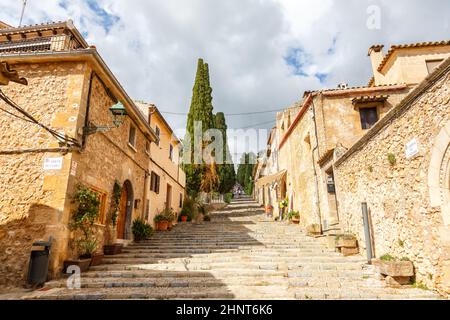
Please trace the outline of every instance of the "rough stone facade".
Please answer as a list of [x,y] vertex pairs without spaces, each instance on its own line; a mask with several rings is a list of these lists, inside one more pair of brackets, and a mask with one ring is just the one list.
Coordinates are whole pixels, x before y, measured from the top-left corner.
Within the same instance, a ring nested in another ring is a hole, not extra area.
[[[449,216],[450,142],[450,63],[448,59],[443,66],[409,95],[402,103],[393,110],[335,164],[335,172],[340,218],[346,230],[356,234],[362,250],[366,249],[361,209],[361,203],[367,202],[370,214],[374,252],[377,257],[386,254],[409,258],[415,264],[417,280],[432,288],[437,288],[443,292],[450,293],[450,231]],[[418,154],[408,159],[406,155],[406,147],[414,138],[418,145]]]
[[[145,126],[141,120],[132,115],[131,106],[126,104],[129,115],[121,126],[106,132],[100,132],[87,136],[84,147],[61,151],[58,141],[38,126],[10,116],[5,112],[0,112],[0,217],[0,286],[24,284],[28,269],[28,264],[32,243],[53,237],[50,259],[49,279],[60,276],[64,260],[78,257],[72,245],[75,236],[68,227],[74,207],[72,200],[77,186],[81,184],[99,193],[104,199],[96,229],[99,242],[98,251],[102,250],[103,244],[115,241],[117,236],[110,222],[112,193],[115,180],[129,188],[126,211],[118,214],[125,220],[124,235],[119,239],[132,240],[131,225],[133,220],[144,215],[143,203],[148,196],[149,181],[148,177],[150,156],[145,150],[146,142],[150,142],[151,132],[150,126],[146,134],[142,131]],[[2,88],[6,95],[44,124],[77,139],[81,144],[89,100],[89,121],[98,126],[112,126],[112,119],[109,108],[116,103],[111,94],[118,94],[121,89],[104,86],[106,77],[92,76],[92,87],[90,91],[92,67],[87,61],[70,62],[56,61],[57,62],[19,63],[10,65],[29,81],[29,86],[11,84]],[[53,170],[43,170],[44,161],[50,158],[61,159],[62,166]],[[130,125],[136,128],[134,146],[129,143]],[[0,107],[9,111],[15,111],[2,101]]]
[[[67,220],[67,206],[66,197],[69,171],[72,154],[66,155],[42,152],[33,153],[1,154],[0,160],[0,285],[12,284],[25,277],[28,266],[28,260],[33,242],[40,239],[47,240],[51,235],[58,239],[52,247],[52,254],[56,259],[52,261],[50,268],[54,270],[58,258],[65,250],[65,244],[68,237]],[[78,114],[78,106],[80,93],[75,93],[74,87],[80,87],[83,82],[83,66],[76,63],[61,63],[59,64],[37,64],[15,65],[14,69],[27,78],[29,83],[27,87],[16,84],[12,84],[2,89],[7,95],[46,125],[56,124],[55,129],[61,130],[72,135],[74,131],[57,124],[59,115],[66,113],[68,117]],[[0,112],[0,151],[58,147],[57,140],[49,138],[49,134],[37,126],[10,116],[4,112]],[[63,157],[63,166],[59,172],[43,171],[44,158]],[[0,102],[2,108],[12,111],[5,103]],[[71,126],[76,127],[74,121]]]

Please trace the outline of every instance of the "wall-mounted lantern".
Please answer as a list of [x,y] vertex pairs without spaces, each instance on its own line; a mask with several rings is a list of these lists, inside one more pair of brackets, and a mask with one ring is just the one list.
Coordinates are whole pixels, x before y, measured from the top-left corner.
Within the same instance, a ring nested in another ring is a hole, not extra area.
[[85,135],[90,135],[94,134],[98,132],[106,132],[110,130],[115,128],[119,128],[124,123],[125,119],[128,114],[123,104],[119,102],[111,107],[109,110],[112,116],[112,120],[113,126],[97,126],[91,123],[89,123],[88,127],[85,127],[84,130]]

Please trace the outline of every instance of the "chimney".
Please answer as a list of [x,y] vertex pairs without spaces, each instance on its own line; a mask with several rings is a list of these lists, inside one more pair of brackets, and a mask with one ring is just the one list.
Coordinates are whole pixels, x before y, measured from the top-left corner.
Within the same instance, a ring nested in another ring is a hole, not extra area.
[[375,45],[371,47],[370,46],[368,53],[369,58],[370,56],[372,66],[373,74],[375,81],[375,85],[379,85],[383,83],[382,82],[384,77],[379,71],[378,73],[378,68],[380,65],[384,57],[383,51],[384,45]]

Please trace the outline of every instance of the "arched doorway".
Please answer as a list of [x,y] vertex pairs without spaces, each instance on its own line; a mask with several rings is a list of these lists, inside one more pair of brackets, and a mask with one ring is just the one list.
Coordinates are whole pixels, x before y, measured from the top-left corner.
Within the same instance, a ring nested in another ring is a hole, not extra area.
[[122,190],[119,207],[119,213],[117,223],[117,239],[131,239],[131,224],[133,205],[133,190],[131,182],[128,180],[123,184]]

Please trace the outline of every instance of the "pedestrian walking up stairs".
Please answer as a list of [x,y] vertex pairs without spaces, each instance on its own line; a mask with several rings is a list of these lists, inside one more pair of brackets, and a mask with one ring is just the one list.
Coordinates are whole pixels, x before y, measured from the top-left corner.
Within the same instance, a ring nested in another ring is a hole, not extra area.
[[120,255],[105,257],[103,265],[90,268],[89,272],[81,274],[81,289],[68,289],[66,279],[49,282],[43,290],[26,295],[23,299],[410,299],[433,299],[438,297],[435,293],[416,289],[396,289],[386,288],[360,256],[345,258],[321,245],[318,240],[306,236],[299,226],[269,221],[265,216],[260,206],[248,197],[233,200],[228,207],[212,214],[212,221],[199,224],[179,224],[171,232],[157,233],[151,240],[129,245]]

